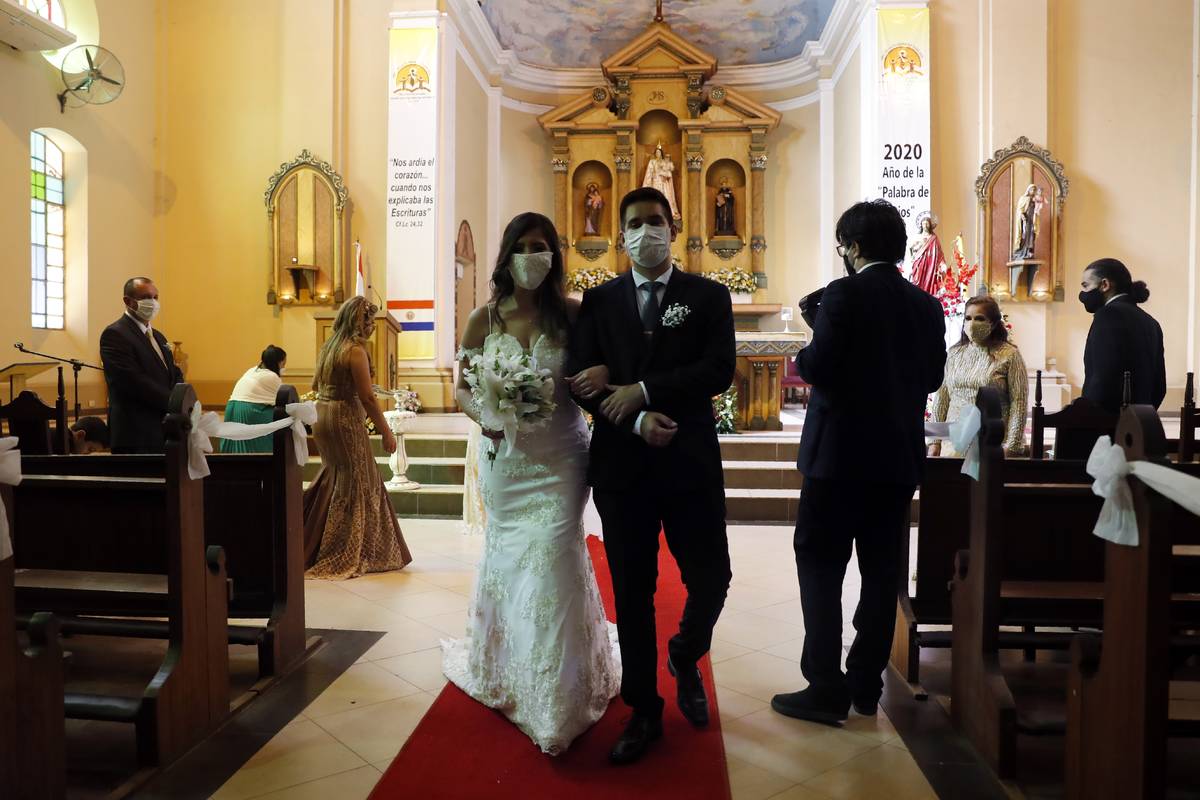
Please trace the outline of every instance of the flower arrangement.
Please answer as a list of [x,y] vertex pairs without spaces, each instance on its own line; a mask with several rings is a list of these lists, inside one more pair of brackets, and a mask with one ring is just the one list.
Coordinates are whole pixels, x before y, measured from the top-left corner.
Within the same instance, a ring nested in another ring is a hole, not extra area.
[[753,274],[744,270],[736,268],[723,268],[713,272],[705,272],[704,276],[727,287],[731,293],[742,294],[753,294],[758,288],[757,282]]
[[568,273],[566,280],[567,291],[583,291],[597,287],[617,277],[616,273],[604,267],[578,270]]
[[954,257],[954,265],[948,264],[938,283],[935,296],[941,302],[945,317],[958,317],[964,313],[966,301],[971,295],[971,287],[979,269],[978,264],[972,264],[967,261],[964,254],[962,237],[960,233],[955,240],[953,253]]
[[[506,456],[511,454],[517,434],[534,430],[544,424],[550,417],[556,407],[553,379],[549,370],[540,368],[535,357],[524,351],[519,342],[511,337],[504,337],[497,351],[488,353],[459,351],[458,358],[467,362],[464,374],[466,382],[471,389],[473,401],[479,411],[479,422],[485,430],[503,431],[507,447]],[[495,461],[497,445],[493,442],[488,456],[490,461]]]
[[713,398],[714,417],[717,434],[736,434],[736,420],[738,404],[738,393],[736,387],[731,387],[723,393]]
[[395,410],[407,412],[418,413],[422,411],[422,405],[418,393],[411,389],[411,385],[407,385],[402,389],[397,389],[390,392],[395,404]]

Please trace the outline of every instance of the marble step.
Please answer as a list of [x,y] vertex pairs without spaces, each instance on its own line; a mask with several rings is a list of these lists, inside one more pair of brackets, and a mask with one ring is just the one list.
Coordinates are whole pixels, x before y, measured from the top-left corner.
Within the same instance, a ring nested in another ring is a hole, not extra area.
[[[419,457],[410,455],[408,459],[407,478],[421,484],[454,485],[462,486],[465,479],[465,458]],[[314,480],[321,466],[320,457],[311,457],[301,471],[304,481]],[[392,477],[392,471],[388,463],[390,458],[376,455],[375,460],[379,471],[385,481]]]
[[794,466],[799,452],[799,437],[795,435],[734,434],[720,436],[719,440],[723,461],[788,462]]

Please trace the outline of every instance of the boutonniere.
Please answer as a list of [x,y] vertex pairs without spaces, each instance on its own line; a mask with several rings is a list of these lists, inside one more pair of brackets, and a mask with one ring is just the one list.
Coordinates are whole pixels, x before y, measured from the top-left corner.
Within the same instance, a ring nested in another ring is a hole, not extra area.
[[683,324],[684,321],[691,311],[689,306],[681,304],[673,304],[666,309],[661,318],[663,327],[670,328],[676,328]]

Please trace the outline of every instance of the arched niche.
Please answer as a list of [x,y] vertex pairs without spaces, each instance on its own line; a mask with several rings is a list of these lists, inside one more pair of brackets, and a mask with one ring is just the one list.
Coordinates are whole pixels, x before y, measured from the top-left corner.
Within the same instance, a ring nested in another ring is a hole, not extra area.
[[678,118],[668,110],[656,109],[646,113],[639,118],[636,138],[637,146],[636,159],[635,186],[646,186],[647,170],[648,166],[655,157],[657,148],[661,145],[665,156],[670,162],[673,168],[671,180],[676,218],[681,219],[682,210],[685,206],[681,190],[684,165],[682,136]]
[[[714,161],[707,169],[705,179],[704,213],[706,238],[711,250],[725,260],[733,258],[744,246],[748,224],[747,176],[744,168],[737,161],[726,158]],[[726,218],[722,209],[728,206],[728,201],[722,191],[726,187],[732,195],[732,212]],[[724,203],[718,207],[718,200]]]
[[[608,166],[597,160],[589,160],[580,164],[573,172],[571,183],[571,241],[576,250],[590,261],[595,260],[606,251],[613,238],[613,175]],[[593,209],[590,205],[592,189],[600,199],[600,209]]]
[[297,158],[283,164],[269,180],[265,194],[271,237],[271,260],[267,300],[269,304],[292,305],[338,305],[344,300],[346,283],[345,228],[348,194],[341,177],[327,164],[304,149]]
[[1063,299],[1060,235],[1063,206],[1069,187],[1063,167],[1048,151],[1021,136],[1013,145],[997,151],[982,167],[976,186],[982,235],[982,270],[988,291],[1001,300],[1049,302]]

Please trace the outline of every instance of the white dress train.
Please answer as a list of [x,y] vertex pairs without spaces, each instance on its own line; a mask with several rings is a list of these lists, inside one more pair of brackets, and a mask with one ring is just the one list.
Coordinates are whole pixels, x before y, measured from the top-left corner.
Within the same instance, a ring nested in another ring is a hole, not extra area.
[[[506,445],[498,443],[494,462],[487,461],[491,444],[482,445],[479,464],[481,490],[486,511],[485,541],[464,638],[443,641],[443,670],[447,678],[479,702],[501,711],[547,754],[563,753],[575,738],[598,720],[620,688],[620,666],[615,627],[607,623],[580,521],[589,492],[586,483],[589,433],[563,379],[565,349],[544,335],[533,344],[532,353],[540,367],[553,371],[557,407],[548,423],[536,431],[518,435],[512,455],[505,455]],[[491,333],[485,341],[484,351],[521,352],[521,343],[507,333]]]

